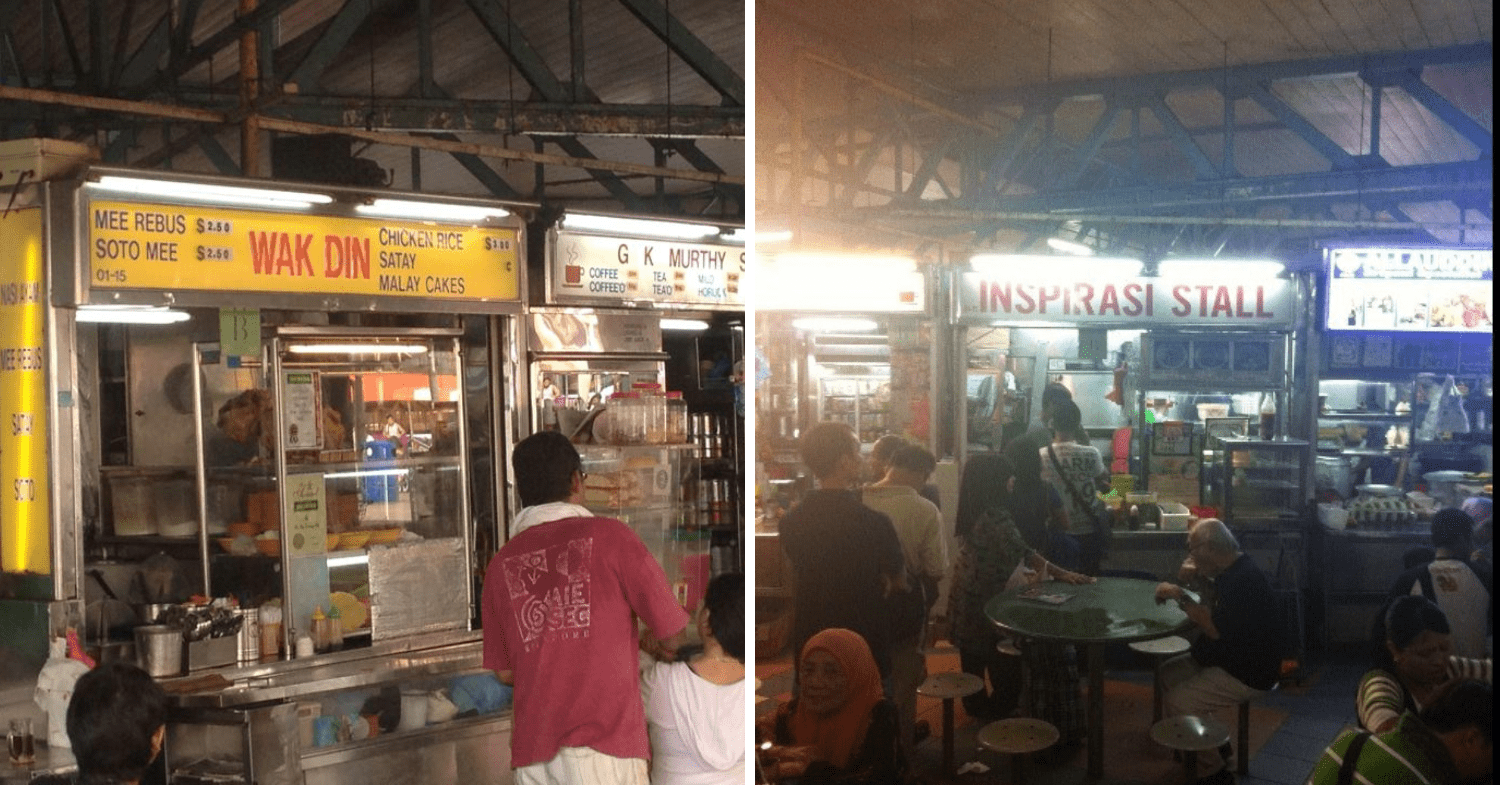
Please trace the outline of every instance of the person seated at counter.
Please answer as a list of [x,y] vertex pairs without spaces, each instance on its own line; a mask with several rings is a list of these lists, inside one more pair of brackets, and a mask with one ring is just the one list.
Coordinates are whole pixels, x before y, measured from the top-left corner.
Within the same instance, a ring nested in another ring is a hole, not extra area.
[[642,670],[642,691],[653,755],[650,778],[653,785],[739,785],[744,782],[745,736],[744,641],[745,597],[743,573],[727,573],[710,580],[694,622],[703,645],[682,648],[678,661],[668,663],[651,661]]
[[163,749],[169,697],[152,677],[139,667],[122,661],[109,661],[78,677],[67,710],[66,725],[68,737],[78,768],[76,775],[49,775],[31,781],[35,785],[137,785]]
[[1488,781],[1493,772],[1493,698],[1491,685],[1471,680],[1450,683],[1431,705],[1418,714],[1408,710],[1385,732],[1349,731],[1342,734],[1325,750],[1309,779],[1310,785],[1334,785],[1346,782],[1373,783],[1459,783]]
[[663,570],[636,533],[620,520],[596,516],[581,504],[584,493],[583,462],[568,437],[556,431],[541,431],[519,442],[512,452],[513,475],[522,507],[512,524],[511,537],[489,562],[482,592],[483,665],[515,688],[511,756],[516,785],[583,782],[647,785],[650,749],[639,684],[637,616],[644,621],[669,656],[684,642],[688,615],[677,602]]
[[[1158,602],[1175,600],[1199,631],[1188,653],[1164,662],[1160,671],[1166,714],[1204,717],[1267,693],[1278,680],[1283,643],[1276,599],[1266,575],[1241,548],[1226,524],[1217,518],[1201,519],[1188,534],[1188,558],[1180,575],[1200,577],[1212,582],[1214,598],[1211,605],[1195,601],[1180,585],[1160,583],[1154,593]],[[1232,750],[1226,747],[1199,754],[1199,763],[1208,774],[1199,782],[1230,783],[1234,780],[1227,766]]]
[[1492,570],[1493,566],[1492,517],[1492,499],[1485,497],[1469,497],[1462,502],[1461,509],[1474,520],[1473,541],[1473,550],[1471,554],[1471,563],[1484,565]]
[[[1014,523],[1009,499],[1016,480],[1010,461],[1000,454],[973,454],[964,465],[956,518],[964,533],[954,567],[947,614],[950,639],[959,651],[961,670],[988,681],[988,689],[962,698],[967,715],[987,720],[1008,717],[1015,708],[1022,686],[1020,662],[997,651],[1000,634],[996,626],[984,613],[984,604],[1006,588],[1012,579],[1039,581],[1049,577],[1077,584],[1095,580],[1055,566],[1028,544]],[[1035,668],[1031,684],[1038,693],[1047,693],[1031,703],[1047,710],[1051,720],[1065,736],[1077,739],[1083,731],[1082,712],[1079,707],[1076,663],[1070,669],[1064,646],[1053,644],[1027,645],[1029,663]]]
[[762,720],[756,736],[761,769],[766,782],[811,785],[897,785],[906,779],[907,761],[899,743],[896,707],[882,693],[881,678],[869,646],[857,632],[842,628],[828,628],[811,637],[803,647],[798,660],[798,692],[793,699]]
[[1449,622],[1440,608],[1425,597],[1406,595],[1393,599],[1377,618],[1372,635],[1376,666],[1362,677],[1356,696],[1356,709],[1360,727],[1378,733],[1392,731],[1404,711],[1417,711],[1432,701],[1446,683],[1462,677],[1492,682],[1491,661],[1452,656]]
[[1432,561],[1403,571],[1392,585],[1389,596],[1420,595],[1434,601],[1448,619],[1452,628],[1452,652],[1459,657],[1479,658],[1488,655],[1487,637],[1491,623],[1492,575],[1488,569],[1471,564],[1473,519],[1461,509],[1447,508],[1437,512],[1431,523]]

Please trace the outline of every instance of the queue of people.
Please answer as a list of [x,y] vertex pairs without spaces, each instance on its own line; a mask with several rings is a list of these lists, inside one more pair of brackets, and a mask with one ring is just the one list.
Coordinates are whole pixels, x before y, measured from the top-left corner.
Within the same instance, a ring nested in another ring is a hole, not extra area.
[[[1060,739],[1051,756],[1062,759],[1085,735],[1077,654],[1070,645],[1030,640],[1010,641],[1020,658],[1002,653],[1002,631],[985,613],[986,602],[1009,589],[1045,580],[1091,583],[1108,546],[1107,534],[1092,530],[1087,505],[1067,501],[1097,492],[1107,476],[1099,451],[1080,442],[1075,406],[1061,386],[1043,398],[1050,439],[1039,435],[1023,448],[970,456],[964,465],[955,514],[956,552],[948,560],[937,505],[921,496],[935,464],[929,452],[889,436],[879,441],[862,477],[859,440],[841,423],[819,423],[804,433],[800,450],[818,485],[781,522],[781,541],[794,578],[794,697],[757,724],[758,775],[762,781],[797,783],[904,783],[910,781],[915,741],[910,707],[924,674],[925,622],[940,581],[948,579],[946,627],[963,671],[980,678],[984,688],[962,699],[966,715],[985,722],[1024,712],[1056,726]],[[1488,646],[1489,571],[1470,559],[1472,519],[1454,509],[1437,516],[1431,561],[1414,565],[1391,591],[1395,599],[1379,626],[1382,659],[1360,685],[1357,713],[1370,738],[1340,737],[1309,776],[1309,782],[1334,783],[1345,760],[1360,783],[1407,781],[1369,777],[1396,762],[1439,775],[1412,782],[1466,782],[1487,771],[1491,726],[1476,719],[1479,706],[1489,718],[1490,660],[1455,655],[1455,631],[1444,618],[1444,604],[1463,618],[1463,633]],[[1156,585],[1155,600],[1178,605],[1192,627],[1190,650],[1161,664],[1166,714],[1215,718],[1231,725],[1234,708],[1267,694],[1281,680],[1286,632],[1273,584],[1222,519],[1200,519],[1186,535],[1186,557],[1173,580]],[[1198,754],[1197,784],[1234,783],[1232,762],[1245,751],[1228,744]]]

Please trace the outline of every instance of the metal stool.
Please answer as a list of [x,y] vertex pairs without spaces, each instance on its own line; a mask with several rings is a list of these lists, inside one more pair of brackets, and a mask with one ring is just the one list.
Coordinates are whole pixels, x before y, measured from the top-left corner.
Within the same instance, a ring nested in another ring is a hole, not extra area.
[[1230,738],[1228,727],[1214,720],[1186,715],[1167,717],[1151,726],[1150,734],[1153,740],[1166,747],[1182,752],[1187,783],[1192,783],[1196,778],[1196,767],[1197,753],[1216,749],[1228,743]]
[[1160,676],[1161,665],[1172,657],[1187,652],[1191,643],[1179,636],[1169,636],[1162,638],[1133,642],[1128,645],[1131,650],[1145,655],[1153,659],[1153,722],[1161,721],[1163,714],[1164,692]]
[[1023,716],[1031,716],[1030,696],[1028,687],[1029,671],[1026,658],[1019,647],[1019,640],[1008,637],[1001,637],[997,644],[997,652],[1005,656],[1013,656],[1019,658],[1020,666],[1020,683],[1018,695],[1018,703],[1019,713]]
[[1059,740],[1060,734],[1055,726],[1042,720],[1030,718],[1010,718],[990,723],[980,730],[977,736],[978,743],[985,749],[1010,756],[1012,764],[1012,783],[1023,783],[1024,756],[1049,748]]
[[953,705],[954,699],[968,696],[983,689],[984,683],[982,679],[971,674],[959,672],[945,672],[930,675],[918,688],[918,693],[926,697],[943,699],[943,764],[945,777],[954,771],[953,760],[954,753],[953,728],[954,724]]
[[[1238,707],[1237,730],[1237,745],[1234,751],[1236,758],[1236,771],[1240,776],[1248,775],[1248,764],[1249,718],[1251,699],[1239,703]],[[1271,686],[1270,691],[1274,691],[1280,687],[1279,682]]]

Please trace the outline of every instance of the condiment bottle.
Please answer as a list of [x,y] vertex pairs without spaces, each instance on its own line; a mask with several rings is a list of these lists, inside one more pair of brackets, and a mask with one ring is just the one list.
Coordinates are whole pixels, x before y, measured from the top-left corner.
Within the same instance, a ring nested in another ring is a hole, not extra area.
[[328,650],[327,631],[327,619],[321,607],[317,606],[311,618],[311,634],[314,650],[318,652],[323,652]]
[[343,634],[341,614],[336,605],[331,605],[327,617],[326,642],[328,649],[332,651],[342,650],[343,640]]

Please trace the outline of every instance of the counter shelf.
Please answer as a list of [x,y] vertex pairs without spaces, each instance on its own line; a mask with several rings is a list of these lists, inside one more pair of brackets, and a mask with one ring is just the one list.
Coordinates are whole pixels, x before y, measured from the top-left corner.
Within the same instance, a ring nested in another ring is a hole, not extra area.
[[232,682],[229,687],[173,695],[166,755],[171,777],[203,777],[210,781],[256,782],[271,785],[375,780],[395,770],[500,774],[509,768],[507,735],[512,727],[511,709],[407,729],[396,729],[358,740],[347,740],[316,747],[304,745],[298,710],[305,705],[322,705],[340,693],[376,691],[394,686],[443,684],[456,676],[483,673],[481,631],[455,631],[374,643],[371,647],[310,658],[220,669],[162,682],[168,689],[212,673]]

